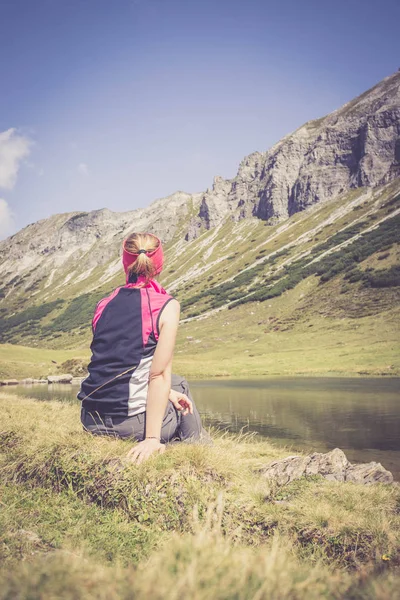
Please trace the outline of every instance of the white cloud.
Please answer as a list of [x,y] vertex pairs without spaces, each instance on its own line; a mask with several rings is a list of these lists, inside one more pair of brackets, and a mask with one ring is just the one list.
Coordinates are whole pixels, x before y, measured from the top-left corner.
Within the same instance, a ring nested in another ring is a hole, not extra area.
[[82,175],[88,175],[89,173],[89,169],[87,164],[82,162],[83,163],[79,163],[78,168],[78,172]]
[[7,237],[13,231],[14,227],[14,216],[8,204],[5,200],[0,198],[0,239]]
[[15,128],[11,128],[0,133],[0,188],[8,189],[12,189],[15,185],[20,164],[23,159],[29,155],[32,142],[30,139],[18,133]]

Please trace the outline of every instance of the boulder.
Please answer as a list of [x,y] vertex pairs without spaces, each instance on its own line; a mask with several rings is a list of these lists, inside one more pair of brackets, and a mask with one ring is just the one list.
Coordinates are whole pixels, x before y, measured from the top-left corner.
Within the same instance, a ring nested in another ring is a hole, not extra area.
[[393,484],[393,475],[388,471],[379,463],[374,462],[354,465],[349,462],[342,450],[337,448],[327,453],[314,453],[308,456],[291,456],[281,460],[273,462],[260,469],[261,476],[274,481],[279,485],[284,485],[292,481],[297,480],[304,476],[320,475],[328,480],[344,482],[344,481],[351,482],[358,484],[371,484],[378,483]]
[[310,460],[306,468],[305,475],[316,475],[318,474],[329,480],[344,481],[345,479],[346,469],[350,463],[341,449],[337,448],[327,453],[315,453],[310,456]]
[[18,385],[19,383],[19,381],[15,379],[10,379],[6,380],[2,380],[0,381],[0,385]]
[[346,480],[354,483],[363,484],[383,483],[388,484],[393,483],[393,477],[392,473],[384,468],[380,463],[374,462],[354,465],[350,465],[346,471]]
[[30,378],[25,378],[20,381],[21,384],[32,384],[36,381],[34,379]]
[[289,482],[300,478],[305,474],[306,468],[310,460],[310,457],[291,456],[282,460],[276,461],[272,463],[262,470],[262,475],[268,479],[272,479],[280,485],[284,485]]
[[69,374],[64,374],[60,375],[51,375],[47,377],[47,381],[49,384],[58,383],[69,384],[72,382],[73,376]]

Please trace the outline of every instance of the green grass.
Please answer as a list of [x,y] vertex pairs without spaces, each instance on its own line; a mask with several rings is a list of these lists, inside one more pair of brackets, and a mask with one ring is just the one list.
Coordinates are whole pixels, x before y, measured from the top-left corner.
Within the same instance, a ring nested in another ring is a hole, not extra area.
[[249,377],[266,375],[324,375],[328,376],[345,375],[353,376],[366,375],[400,375],[399,292],[394,289],[391,296],[381,290],[366,290],[363,294],[356,286],[342,302],[340,291],[344,281],[336,278],[320,287],[314,278],[309,278],[277,298],[273,298],[266,302],[249,304],[230,311],[222,311],[209,318],[181,324],[174,361],[174,370],[191,377]]
[[20,379],[26,377],[40,378],[45,377],[50,374],[56,374],[58,371],[58,366],[68,360],[75,358],[80,358],[88,362],[90,355],[89,347],[86,345],[80,350],[75,348],[71,350],[38,348],[26,347],[18,345],[6,344],[0,344],[0,379],[13,378]]
[[160,598],[175,599],[189,597],[200,600],[211,598],[288,598],[353,598],[357,599],[394,598],[400,582],[398,573],[400,536],[400,492],[398,487],[379,484],[365,487],[313,478],[301,480],[280,488],[260,476],[258,468],[288,453],[252,436],[230,436],[213,432],[214,446],[184,445],[170,446],[164,454],[137,466],[124,462],[131,442],[92,436],[81,431],[78,406],[30,400],[1,392],[2,429],[0,440],[1,497],[0,526],[0,598]]
[[[347,280],[339,277],[320,285],[313,276],[303,281],[295,288],[267,302],[249,304],[230,311],[222,311],[206,319],[181,323],[174,358],[174,370],[192,378],[276,376],[280,375],[371,376],[400,376],[399,289],[360,289],[358,282],[345,294],[340,293]],[[16,345],[0,345],[0,378],[36,377],[58,372],[58,366],[70,359],[89,362],[91,333],[88,329],[87,336],[82,336],[81,347],[62,350],[21,347]]]

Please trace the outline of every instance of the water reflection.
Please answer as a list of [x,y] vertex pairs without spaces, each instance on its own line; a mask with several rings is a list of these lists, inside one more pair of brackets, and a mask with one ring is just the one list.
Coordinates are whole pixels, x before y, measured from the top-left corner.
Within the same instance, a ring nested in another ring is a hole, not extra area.
[[[379,461],[400,479],[400,379],[362,378],[292,378],[287,377],[255,380],[194,381],[190,384],[195,401],[206,423],[235,432],[242,430],[253,431],[293,450],[324,451],[336,447],[343,448],[350,460],[360,462],[375,460]],[[65,385],[17,386],[15,392],[42,399],[50,399],[65,402],[76,402],[78,387]]]
[[204,417],[210,423],[225,427],[232,431],[238,431],[244,427],[294,449],[324,451],[337,447],[343,448],[350,460],[360,462],[374,460],[380,461],[400,478],[400,379],[308,378],[279,378],[250,381],[193,382],[191,388]]

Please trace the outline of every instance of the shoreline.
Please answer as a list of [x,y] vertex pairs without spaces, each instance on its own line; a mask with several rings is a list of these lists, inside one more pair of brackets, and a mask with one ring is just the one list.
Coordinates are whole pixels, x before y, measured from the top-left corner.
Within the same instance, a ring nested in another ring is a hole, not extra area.
[[[349,372],[337,373],[327,372],[329,373],[320,372],[316,373],[272,374],[267,375],[263,374],[252,374],[248,376],[238,375],[229,375],[207,374],[203,375],[183,373],[186,379],[196,382],[197,381],[254,381],[281,379],[378,379],[376,380],[400,379],[400,374],[381,374],[355,373]],[[77,377],[73,376],[74,381],[65,382],[31,381],[24,381],[24,379],[33,379],[35,378],[25,377],[21,380],[13,380],[9,383],[5,380],[0,380],[0,388],[10,388],[15,386],[50,385],[80,385],[79,378],[82,382],[86,377]],[[180,373],[180,369],[175,371]]]

